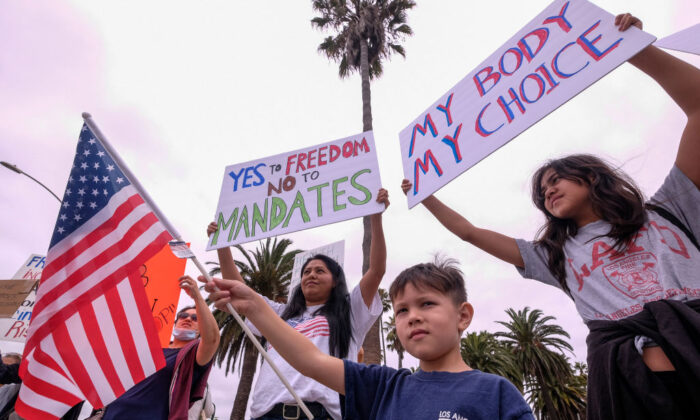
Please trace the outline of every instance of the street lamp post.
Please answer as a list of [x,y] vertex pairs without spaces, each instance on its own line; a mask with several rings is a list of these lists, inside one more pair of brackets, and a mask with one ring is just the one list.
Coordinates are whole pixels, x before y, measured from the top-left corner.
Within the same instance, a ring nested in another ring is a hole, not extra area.
[[5,167],[19,174],[22,174],[26,176],[34,181],[40,185],[55,197],[59,202],[59,204],[62,200],[52,191],[42,183],[36,179],[20,169],[17,166],[4,161],[0,161],[0,164]]

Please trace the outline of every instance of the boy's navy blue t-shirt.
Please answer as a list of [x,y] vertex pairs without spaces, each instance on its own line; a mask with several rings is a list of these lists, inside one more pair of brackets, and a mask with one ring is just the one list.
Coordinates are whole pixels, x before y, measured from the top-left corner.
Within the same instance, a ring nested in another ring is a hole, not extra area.
[[345,370],[345,419],[352,420],[378,419],[385,420],[493,420],[497,419],[532,420],[533,416],[531,410],[518,390],[505,378],[475,370],[457,373],[443,372],[427,372],[419,371],[413,374],[407,369],[398,370],[384,366],[374,365],[368,366],[344,360]]

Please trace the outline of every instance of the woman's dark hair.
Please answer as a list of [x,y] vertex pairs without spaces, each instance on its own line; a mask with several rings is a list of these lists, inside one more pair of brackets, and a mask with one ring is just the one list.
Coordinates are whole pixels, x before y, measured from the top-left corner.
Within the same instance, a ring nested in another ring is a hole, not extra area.
[[[325,264],[333,278],[333,286],[329,298],[321,308],[313,314],[325,316],[328,322],[330,331],[329,344],[330,355],[345,359],[348,355],[352,329],[351,327],[349,294],[343,269],[334,259],[322,254],[317,254],[307,260],[302,267],[301,271],[302,275],[310,260],[320,260]],[[306,301],[300,286],[294,289],[294,291],[281,317],[286,320],[302,315],[306,308]]]
[[535,172],[532,178],[532,199],[536,207],[544,213],[547,222],[538,231],[536,243],[544,248],[548,256],[548,268],[566,292],[571,293],[565,282],[566,273],[565,268],[564,244],[567,238],[577,235],[578,228],[572,219],[558,219],[545,209],[545,198],[541,179],[550,168],[560,177],[588,187],[593,211],[603,220],[611,224],[610,230],[606,235],[614,240],[613,248],[619,252],[623,252],[646,221],[643,195],[633,181],[619,169],[614,168],[598,157],[586,154],[577,154],[549,161]]

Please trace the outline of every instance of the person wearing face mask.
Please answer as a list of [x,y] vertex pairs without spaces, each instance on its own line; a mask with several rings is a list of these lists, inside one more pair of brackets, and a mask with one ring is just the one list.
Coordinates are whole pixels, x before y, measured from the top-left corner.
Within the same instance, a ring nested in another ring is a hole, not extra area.
[[103,413],[103,420],[131,418],[157,419],[186,419],[191,405],[203,397],[213,357],[219,345],[219,330],[215,320],[195,281],[189,276],[179,277],[179,285],[194,301],[195,305],[183,308],[177,314],[173,331],[173,339],[168,348],[163,349],[166,362],[166,366],[134,386],[108,406]]

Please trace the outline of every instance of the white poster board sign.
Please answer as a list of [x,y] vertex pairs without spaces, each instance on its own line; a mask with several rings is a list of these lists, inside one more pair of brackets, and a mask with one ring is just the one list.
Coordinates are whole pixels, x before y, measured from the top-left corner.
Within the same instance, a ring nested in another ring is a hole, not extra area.
[[226,167],[215,219],[220,229],[211,236],[207,250],[238,244],[377,213],[384,210],[384,205],[376,202],[376,195],[381,185],[373,133],[369,131],[345,138],[253,161]]
[[413,184],[413,190],[408,192],[408,205],[412,207],[493,152],[654,41],[654,37],[633,27],[621,33],[614,24],[614,16],[585,0],[568,1],[556,0],[542,12],[399,133],[404,174]]
[[[11,318],[0,318],[0,340],[7,341],[26,342],[26,334],[32,314],[33,307],[36,299],[36,284],[35,286]],[[13,276],[12,279],[36,280],[38,286],[42,271],[45,265],[45,256],[36,254],[32,254]]]
[[314,249],[299,253],[295,256],[289,288],[288,287],[290,297],[294,288],[300,284],[301,278],[301,268],[308,259],[316,255],[321,254],[325,255],[333,259],[342,267],[344,267],[344,262],[345,240],[337,241]]
[[654,45],[658,47],[668,49],[700,55],[700,23],[663,38],[655,42]]

